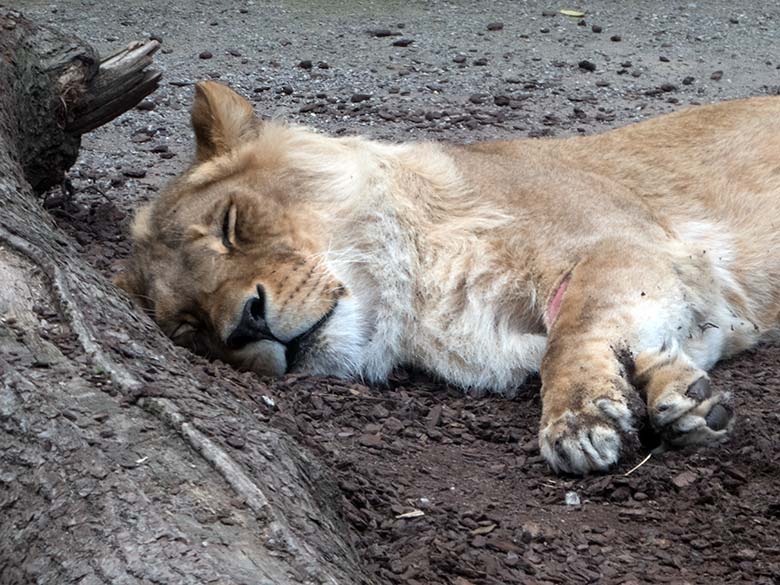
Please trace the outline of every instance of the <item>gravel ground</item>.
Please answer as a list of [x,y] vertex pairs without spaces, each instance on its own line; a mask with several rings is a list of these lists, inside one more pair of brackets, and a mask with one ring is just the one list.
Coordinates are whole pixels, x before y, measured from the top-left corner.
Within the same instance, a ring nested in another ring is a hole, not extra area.
[[[29,17],[78,34],[107,54],[128,40],[153,36],[164,41],[156,62],[166,73],[161,88],[137,109],[85,138],[81,158],[69,175],[76,193],[70,202],[53,192],[48,205],[86,257],[108,276],[128,252],[127,225],[131,209],[151,197],[189,161],[193,149],[187,114],[195,80],[221,79],[255,102],[259,112],[338,133],[361,133],[388,140],[428,139],[470,142],[488,138],[558,136],[598,132],[692,104],[780,92],[780,4],[773,2],[574,1],[563,3],[524,1],[469,2],[327,1],[270,3],[234,0],[196,3],[125,0],[44,2],[19,0],[13,3]],[[255,396],[268,395],[277,401],[273,421],[318,453],[340,479],[344,512],[353,528],[354,546],[364,555],[366,572],[381,583],[470,585],[524,583],[780,583],[780,366],[780,346],[766,346],[716,368],[713,384],[734,389],[740,418],[732,439],[720,448],[655,456],[628,476],[624,474],[639,461],[628,461],[613,474],[576,480],[549,474],[535,445],[536,423],[540,411],[537,382],[514,400],[468,396],[412,372],[398,372],[387,388],[370,388],[337,380],[297,378],[275,381],[240,378]],[[237,375],[222,365],[198,366],[229,378]],[[584,11],[585,18],[563,16],[560,8]]]

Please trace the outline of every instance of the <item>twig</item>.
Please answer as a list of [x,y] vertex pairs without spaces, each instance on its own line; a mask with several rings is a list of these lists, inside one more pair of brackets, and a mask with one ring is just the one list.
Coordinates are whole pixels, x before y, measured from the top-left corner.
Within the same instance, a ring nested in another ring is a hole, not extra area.
[[652,456],[652,452],[651,452],[639,463],[634,467],[630,470],[624,474],[624,477],[630,475],[637,470],[648,461],[649,461]]

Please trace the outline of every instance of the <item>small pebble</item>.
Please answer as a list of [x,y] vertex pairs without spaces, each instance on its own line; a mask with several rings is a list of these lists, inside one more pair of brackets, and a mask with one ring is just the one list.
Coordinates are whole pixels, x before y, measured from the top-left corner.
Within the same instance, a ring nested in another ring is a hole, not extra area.
[[209,51],[203,51],[199,54],[199,58],[203,60],[207,60],[212,58],[213,54]]
[[593,63],[587,60],[583,60],[578,63],[579,68],[580,68],[587,71],[592,72],[596,70],[596,65]]
[[146,170],[140,168],[132,167],[130,168],[122,169],[122,174],[127,177],[132,178],[144,178],[146,175]]
[[603,28],[599,25],[592,25],[591,29],[593,33],[601,33],[603,30]]
[[308,70],[312,69],[313,65],[312,61],[310,60],[303,60],[298,63],[298,67],[302,68],[303,69]]
[[717,81],[721,79],[723,75],[723,71],[721,70],[717,70],[711,74],[710,79]]
[[623,38],[619,35],[614,35],[610,37],[610,41],[615,42],[620,42],[622,39]]
[[389,29],[383,28],[376,29],[372,29],[368,31],[370,35],[378,38],[382,38],[392,36],[393,32]]
[[156,105],[153,101],[149,100],[142,100],[136,107],[136,109],[143,111],[151,111],[155,109]]
[[505,25],[501,22],[492,22],[487,25],[487,30],[490,31],[499,31],[503,29]]

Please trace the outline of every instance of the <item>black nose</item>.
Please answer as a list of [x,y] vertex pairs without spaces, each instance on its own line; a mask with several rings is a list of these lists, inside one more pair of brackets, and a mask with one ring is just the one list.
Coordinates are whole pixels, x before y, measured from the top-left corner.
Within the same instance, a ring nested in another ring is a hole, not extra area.
[[265,320],[265,295],[262,288],[259,284],[257,287],[258,296],[249,299],[244,305],[239,323],[225,342],[229,349],[240,349],[249,343],[265,339],[277,340],[271,332]]

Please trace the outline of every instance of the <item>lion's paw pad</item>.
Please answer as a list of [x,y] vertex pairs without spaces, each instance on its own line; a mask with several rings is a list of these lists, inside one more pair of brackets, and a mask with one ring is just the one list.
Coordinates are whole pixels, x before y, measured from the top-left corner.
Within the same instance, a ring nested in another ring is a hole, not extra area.
[[624,435],[633,433],[632,415],[626,404],[605,398],[592,402],[589,408],[576,412],[569,410],[546,424],[540,432],[540,451],[555,472],[582,475],[592,472],[606,470],[618,462],[621,452]]
[[713,393],[708,377],[701,377],[687,387],[685,393],[678,392],[671,388],[656,400],[650,409],[650,419],[653,426],[659,433],[666,443],[676,446],[680,446],[711,443],[724,439],[734,422],[733,411],[728,404],[729,395],[725,393]]

